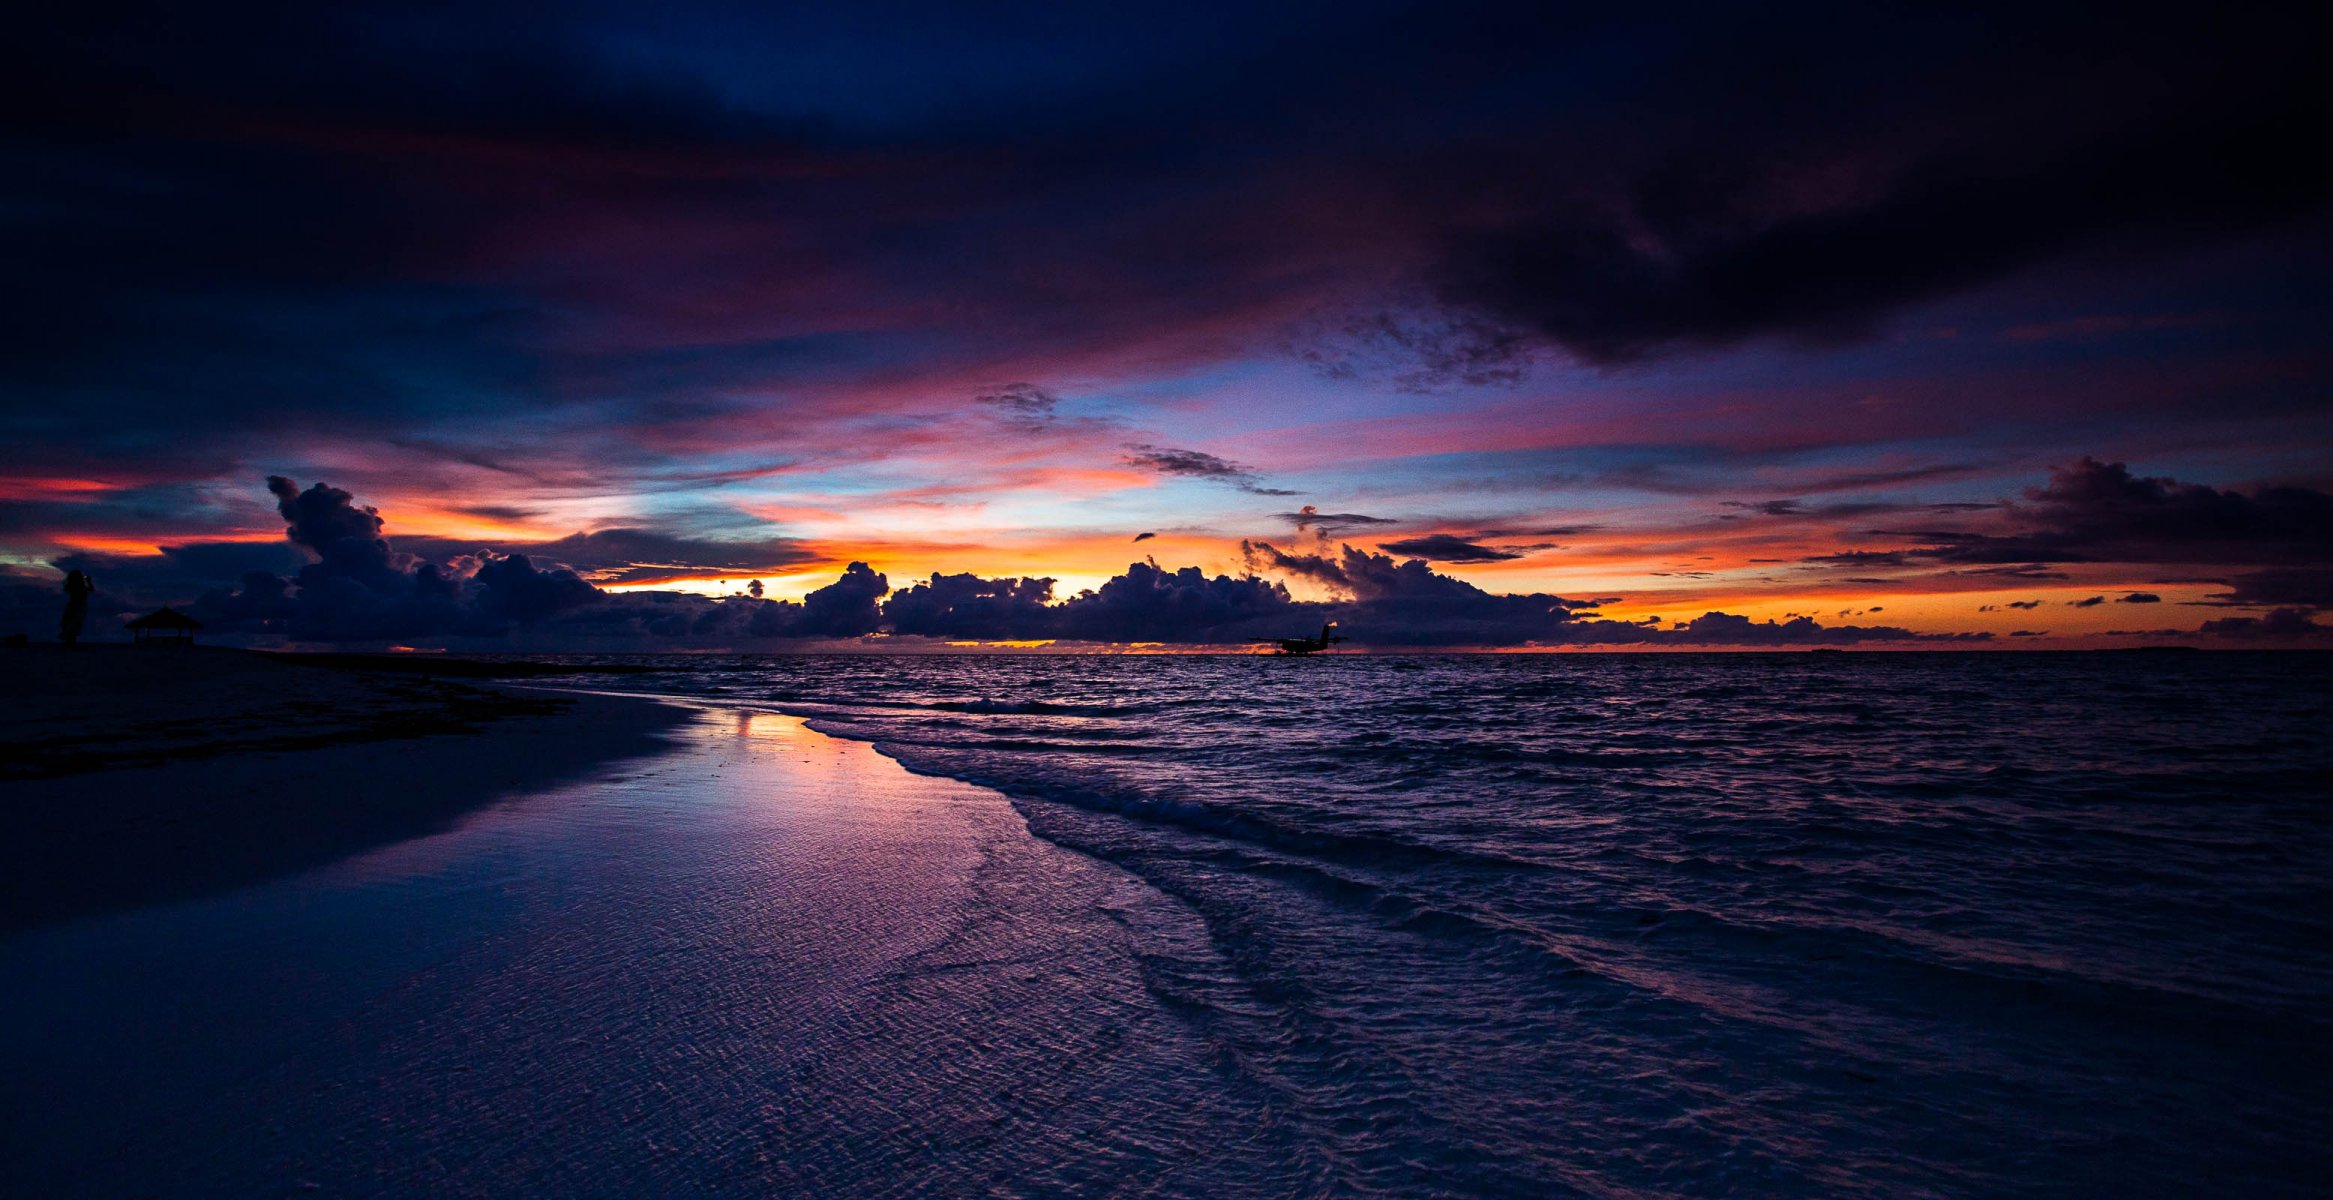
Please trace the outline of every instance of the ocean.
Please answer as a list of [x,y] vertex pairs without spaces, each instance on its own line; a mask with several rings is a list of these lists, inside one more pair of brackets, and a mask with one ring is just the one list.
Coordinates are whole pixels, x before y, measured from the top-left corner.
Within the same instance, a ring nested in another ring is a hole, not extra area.
[[439,833],[228,894],[45,928],[0,941],[0,1158],[25,1194],[1447,1197],[2317,1196],[2333,1173],[2333,657],[2287,654],[1840,654],[1324,656],[668,656],[583,683],[701,705],[669,752],[503,801]]
[[1321,1189],[1383,1194],[1796,1195],[2310,1194],[2326,1184],[2333,1082],[2333,660],[2306,654],[1863,654],[1331,657],[756,657],[671,660],[657,688],[779,707],[834,735],[869,741],[914,771],[980,783],[1007,795],[1037,836],[1123,871],[1204,927],[1204,942],[1146,947],[1143,984],[1200,1032],[1315,1160]]

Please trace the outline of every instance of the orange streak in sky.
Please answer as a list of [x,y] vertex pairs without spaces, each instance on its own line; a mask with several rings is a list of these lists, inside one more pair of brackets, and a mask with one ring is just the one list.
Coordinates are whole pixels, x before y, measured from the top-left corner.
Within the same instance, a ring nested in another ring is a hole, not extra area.
[[246,532],[206,533],[194,538],[182,537],[148,538],[126,537],[107,534],[56,533],[47,536],[56,543],[72,549],[98,553],[149,556],[161,555],[165,546],[196,541],[254,543],[281,540],[281,531],[265,532]]
[[24,501],[50,499],[94,499],[89,494],[118,490],[119,485],[103,481],[77,478],[0,476],[0,500]]

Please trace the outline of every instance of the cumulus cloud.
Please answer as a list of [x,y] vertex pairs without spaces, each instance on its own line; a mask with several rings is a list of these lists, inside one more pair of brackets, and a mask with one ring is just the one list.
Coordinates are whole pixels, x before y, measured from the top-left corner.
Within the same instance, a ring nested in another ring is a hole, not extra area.
[[[798,604],[742,595],[717,599],[676,592],[610,593],[565,566],[545,564],[532,555],[485,549],[436,562],[393,546],[380,513],[326,482],[303,488],[279,475],[268,480],[292,545],[308,559],[288,574],[261,569],[197,596],[189,609],[216,634],[274,635],[305,642],[466,641],[520,637],[528,645],[700,643],[777,638],[839,640],[884,633],[903,638],[1234,644],[1280,637],[1338,620],[1361,646],[1733,645],[1774,647],[1949,640],[1892,627],[1824,626],[1808,618],[1760,622],[1720,611],[1673,623],[1602,620],[1595,613],[1617,599],[1493,593],[1433,570],[1429,562],[1341,546],[1333,553],[1291,553],[1265,542],[1242,543],[1249,570],[1237,576],[1139,561],[1098,587],[1057,602],[1051,578],[994,579],[940,572],[893,593],[885,575],[858,561]],[[0,577],[0,614],[18,611],[54,619],[54,582]],[[1335,596],[1327,601],[1298,602],[1273,574],[1310,580]]]
[[1337,555],[1290,553],[1265,543],[1246,542],[1241,548],[1252,569],[1275,571],[1309,579],[1349,598],[1348,602],[1320,606],[1324,615],[1335,617],[1358,642],[1391,645],[1734,645],[1757,646],[1833,645],[1872,641],[1945,640],[1893,627],[1825,626],[1809,618],[1762,622],[1714,611],[1667,628],[1594,618],[1595,610],[1618,601],[1612,598],[1567,598],[1544,594],[1492,594],[1468,582],[1435,572],[1421,559],[1402,561],[1344,546]]
[[1080,593],[1061,607],[1058,627],[1065,638],[1105,642],[1234,642],[1271,636],[1289,616],[1305,609],[1293,603],[1284,585],[1251,576],[1208,575],[1194,566],[1171,570],[1140,561],[1092,591]]
[[1054,580],[1047,578],[986,579],[970,573],[950,575],[935,573],[928,580],[896,591],[881,610],[891,629],[901,635],[980,640],[1030,640],[1057,637],[1053,597]]
[[[863,563],[852,563],[835,583],[812,592],[801,605],[739,596],[720,600],[678,593],[609,594],[567,567],[541,564],[529,555],[485,549],[436,561],[392,547],[377,509],[357,504],[350,493],[320,482],[304,490],[288,478],[273,475],[267,485],[286,521],[286,540],[311,558],[287,576],[266,570],[247,571],[234,586],[205,590],[188,608],[215,633],[279,635],[298,641],[363,642],[501,638],[521,629],[547,639],[766,637],[850,638],[876,631],[880,623],[878,603],[888,584]],[[670,540],[625,529],[600,540],[584,535],[567,547],[670,548]]]
[[880,600],[890,590],[886,577],[862,562],[850,562],[838,581],[806,594],[799,617],[787,632],[796,636],[843,638],[859,637],[877,630],[881,624]]

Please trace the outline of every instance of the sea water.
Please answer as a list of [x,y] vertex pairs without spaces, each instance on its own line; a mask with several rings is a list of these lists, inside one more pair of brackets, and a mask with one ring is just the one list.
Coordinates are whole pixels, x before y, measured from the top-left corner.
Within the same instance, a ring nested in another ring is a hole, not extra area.
[[775,705],[926,772],[985,784],[1009,796],[1038,836],[1122,870],[1204,925],[1205,943],[1145,953],[1144,984],[1234,1065],[1233,1077],[1317,1150],[1324,1189],[1393,1194],[1797,1195],[2310,1194],[2333,1176],[2333,665],[2324,656],[2147,653],[1333,657],[824,657],[675,660],[656,686]]

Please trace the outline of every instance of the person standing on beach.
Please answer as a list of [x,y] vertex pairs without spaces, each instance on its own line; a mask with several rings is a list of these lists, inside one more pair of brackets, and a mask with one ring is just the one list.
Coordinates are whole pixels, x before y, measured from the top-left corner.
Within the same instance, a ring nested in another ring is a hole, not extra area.
[[62,587],[67,597],[60,628],[60,639],[67,647],[76,645],[87,614],[89,596],[94,590],[94,585],[86,574],[78,570],[71,570],[67,574]]

